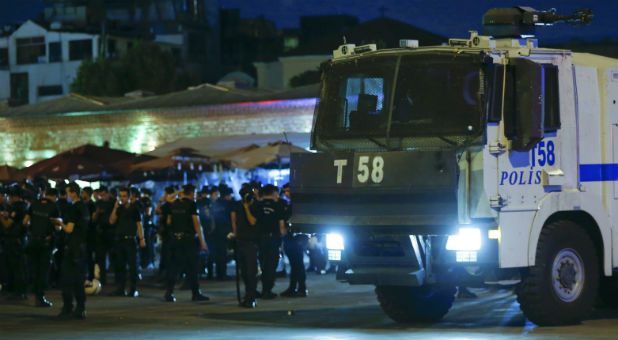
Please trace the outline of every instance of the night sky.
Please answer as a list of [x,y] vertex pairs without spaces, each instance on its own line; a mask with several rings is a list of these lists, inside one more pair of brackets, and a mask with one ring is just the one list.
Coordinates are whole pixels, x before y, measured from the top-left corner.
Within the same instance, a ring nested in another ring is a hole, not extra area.
[[[558,27],[543,27],[536,30],[539,40],[552,43],[566,41],[574,38],[594,42],[608,37],[614,40],[618,39],[618,0],[532,0],[521,2],[498,0],[377,0],[368,1],[346,0],[218,0],[222,8],[240,8],[242,17],[250,18],[262,15],[276,23],[279,28],[287,28],[298,27],[300,15],[346,14],[356,16],[363,22],[379,17],[381,7],[386,8],[385,16],[449,37],[466,37],[470,29],[481,30],[481,15],[488,9],[494,7],[510,7],[516,5],[525,5],[540,9],[557,8],[559,13],[569,13],[578,8],[586,6],[592,9],[595,15],[590,26],[576,27],[565,25]],[[42,0],[0,0],[0,24],[11,22],[21,22],[38,14],[43,10]]]

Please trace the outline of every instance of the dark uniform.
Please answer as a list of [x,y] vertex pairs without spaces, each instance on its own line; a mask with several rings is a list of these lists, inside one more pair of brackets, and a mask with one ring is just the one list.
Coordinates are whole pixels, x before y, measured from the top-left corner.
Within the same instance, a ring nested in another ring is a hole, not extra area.
[[139,203],[142,209],[142,224],[144,235],[144,239],[146,247],[140,249],[140,253],[141,267],[146,268],[151,265],[154,261],[154,251],[156,236],[156,231],[152,219],[152,210],[153,210],[151,198],[144,196],[140,198]]
[[[88,279],[91,280],[95,278],[94,271],[96,260],[97,231],[96,221],[91,219],[88,226],[87,235],[87,261]],[[83,202],[87,205],[90,216],[92,217],[96,209],[95,203],[91,200]]]
[[[212,235],[210,235],[211,229],[211,221],[210,212],[211,200],[206,197],[201,197],[196,201],[196,205],[198,210],[198,214],[202,229],[203,235],[207,244],[209,249],[212,250],[214,246],[212,244]],[[206,268],[208,272],[207,276],[210,280],[213,276],[214,253],[210,252],[211,253],[204,252],[200,252],[200,263],[199,270],[202,274]]]
[[116,291],[117,295],[125,295],[126,273],[128,264],[130,287],[129,296],[134,296],[136,289],[138,275],[137,270],[137,245],[136,241],[137,233],[137,223],[140,222],[140,215],[137,207],[134,203],[127,206],[119,206],[116,211],[117,219],[115,226],[116,235],[115,248],[115,270],[117,289]]
[[[57,231],[54,238],[57,251],[53,255],[51,280],[51,284],[56,287],[59,287],[60,283],[60,279],[62,275],[62,265],[66,240],[66,234],[62,231]],[[60,213],[60,217],[64,220],[69,216],[71,209],[71,203],[68,202],[66,198],[58,198],[56,203],[58,207]]]
[[260,263],[262,271],[262,297],[274,297],[272,291],[275,281],[275,273],[279,258],[279,250],[281,243],[281,235],[279,227],[279,221],[284,219],[284,212],[280,204],[271,199],[265,199],[256,203],[256,214],[257,224],[260,234]]
[[25,255],[26,237],[26,230],[23,225],[23,220],[27,211],[27,206],[26,202],[19,200],[10,204],[8,208],[8,219],[4,219],[6,224],[2,226],[3,232],[3,243],[2,247],[4,251],[7,274],[7,278],[8,290],[14,292],[17,297],[26,298],[26,259]]
[[[285,253],[289,260],[291,268],[290,284],[287,290],[281,293],[282,296],[297,297],[302,297],[307,296],[306,283],[306,274],[303,260],[304,258],[304,250],[308,240],[306,235],[302,234],[295,235],[288,227],[288,233],[283,239]],[[284,218],[287,226],[291,214],[292,204],[280,199],[280,203],[284,212]]]
[[183,198],[175,201],[170,205],[171,224],[169,225],[170,239],[170,262],[167,271],[168,275],[167,280],[167,289],[165,297],[167,301],[174,301],[173,291],[177,277],[180,273],[185,272],[193,295],[193,300],[206,300],[207,298],[201,295],[199,288],[199,282],[197,278],[199,251],[198,241],[195,231],[193,221],[193,216],[198,214],[196,204],[192,199]]
[[227,246],[228,248],[227,236],[231,231],[231,219],[230,221],[231,206],[232,202],[221,198],[212,203],[210,211],[214,222],[214,229],[209,237],[211,241],[212,247],[210,250],[216,266],[216,275],[217,279],[227,279]]
[[111,198],[107,200],[98,200],[95,204],[97,212],[97,232],[96,255],[96,262],[99,266],[100,274],[100,283],[105,285],[107,277],[107,258],[109,257],[110,264],[113,268],[115,262],[114,257],[114,242],[115,238],[114,227],[109,223],[109,219],[115,204],[115,200]]
[[167,218],[170,214],[171,202],[163,202],[160,207],[159,226],[159,233],[161,240],[161,247],[159,268],[158,272],[160,279],[167,278],[167,274],[169,266],[170,260],[171,237],[170,228],[167,224]]
[[38,302],[39,306],[48,306],[52,305],[45,300],[44,293],[47,287],[53,247],[55,228],[51,218],[59,218],[60,214],[57,206],[55,202],[47,198],[43,198],[33,202],[28,210],[28,214],[30,217],[30,241],[28,247],[29,260],[33,285],[33,290]]
[[257,296],[257,261],[259,246],[260,235],[257,226],[251,226],[248,220],[242,201],[235,203],[232,210],[236,216],[236,236],[235,240],[236,244],[235,253],[236,251],[236,258],[245,287],[245,296],[242,304],[246,307],[251,307]]
[[71,233],[67,233],[62,265],[61,287],[62,287],[63,306],[61,315],[67,315],[71,313],[73,308],[73,297],[75,297],[76,303],[75,314],[80,317],[84,317],[86,296],[84,286],[84,282],[86,274],[86,244],[87,230],[90,219],[89,211],[87,204],[82,201],[77,201],[72,205],[65,218],[65,223],[74,223],[74,228]]

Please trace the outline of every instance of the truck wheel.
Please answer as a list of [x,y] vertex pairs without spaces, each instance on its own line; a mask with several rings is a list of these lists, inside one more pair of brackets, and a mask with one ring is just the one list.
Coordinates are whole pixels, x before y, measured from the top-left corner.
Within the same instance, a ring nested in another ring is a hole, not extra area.
[[616,274],[612,277],[602,277],[600,281],[599,294],[599,307],[607,307],[615,309],[618,308],[618,275]]
[[440,287],[424,286],[418,287],[396,286],[377,286],[375,290],[377,295],[378,300],[382,309],[390,318],[399,323],[428,322],[438,321],[448,312],[452,305],[455,298],[455,287]]
[[560,325],[577,323],[586,318],[591,311],[597,294],[599,275],[599,267],[595,245],[585,230],[574,222],[563,220],[550,223],[544,227],[539,238],[536,254],[536,264],[523,275],[522,280],[517,289],[517,299],[524,314],[529,320],[540,326]]

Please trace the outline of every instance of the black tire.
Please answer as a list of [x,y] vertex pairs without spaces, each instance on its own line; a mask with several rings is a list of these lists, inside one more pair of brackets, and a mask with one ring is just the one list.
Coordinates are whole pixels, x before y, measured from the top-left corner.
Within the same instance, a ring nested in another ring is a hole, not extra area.
[[395,286],[377,286],[375,290],[380,305],[385,314],[397,323],[432,322],[440,320],[448,312],[452,305],[455,298],[456,287],[437,287],[427,286],[417,287]]
[[[544,227],[539,238],[536,254],[536,264],[522,275],[522,281],[517,288],[517,299],[524,314],[529,320],[540,326],[575,324],[587,318],[591,311],[597,295],[599,279],[599,264],[595,245],[586,231],[574,222],[563,220],[550,223]],[[553,268],[564,270],[565,276],[560,275],[558,270]],[[561,280],[553,280],[554,275]]]
[[616,274],[612,277],[607,277],[603,276],[600,280],[599,295],[598,302],[599,300],[599,307],[603,308],[607,308],[618,309],[618,275]]

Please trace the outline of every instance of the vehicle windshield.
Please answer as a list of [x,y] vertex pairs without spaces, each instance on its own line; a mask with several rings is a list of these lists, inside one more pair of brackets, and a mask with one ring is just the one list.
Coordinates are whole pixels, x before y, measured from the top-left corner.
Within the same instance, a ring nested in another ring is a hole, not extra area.
[[395,137],[394,138],[459,136],[463,137],[478,136],[482,128],[482,108],[480,96],[480,78],[481,62],[479,56],[447,54],[420,54],[402,55],[398,71],[396,69],[398,56],[377,56],[352,59],[348,61],[332,63],[326,71],[318,111],[316,131],[320,137],[331,139]]
[[358,59],[337,63],[327,72],[318,110],[318,118],[321,133],[332,137],[357,136],[385,136],[388,120],[389,104],[395,74],[396,56],[379,56],[370,58]]

